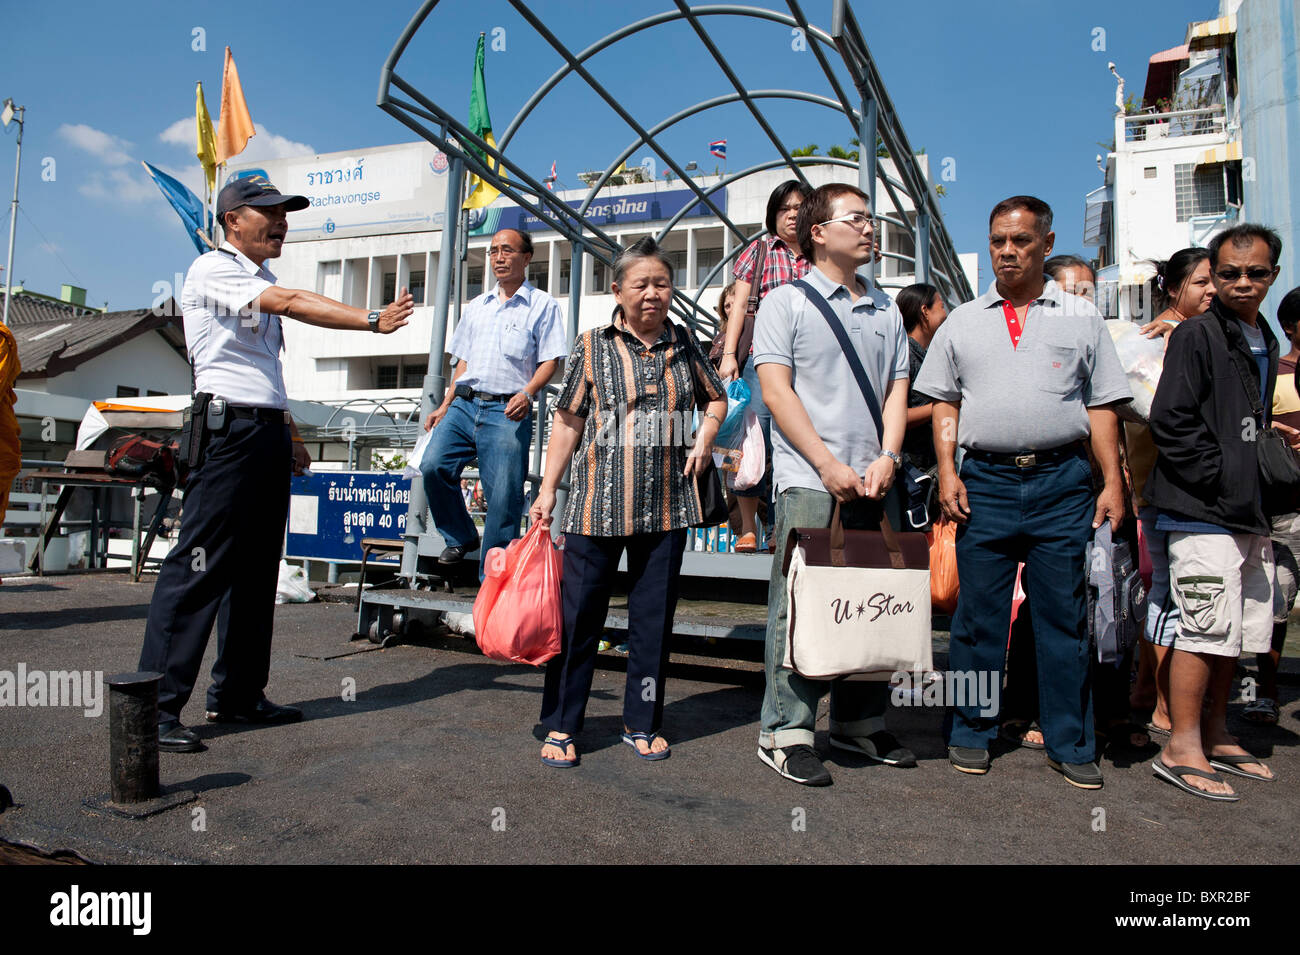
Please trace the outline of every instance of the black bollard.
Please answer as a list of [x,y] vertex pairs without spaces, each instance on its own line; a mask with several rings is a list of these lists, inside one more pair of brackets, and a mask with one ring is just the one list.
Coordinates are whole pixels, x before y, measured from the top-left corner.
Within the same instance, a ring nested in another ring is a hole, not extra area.
[[160,795],[158,741],[158,689],[162,676],[155,672],[138,672],[114,675],[108,679],[109,699],[111,800],[117,805],[129,805],[155,799]]

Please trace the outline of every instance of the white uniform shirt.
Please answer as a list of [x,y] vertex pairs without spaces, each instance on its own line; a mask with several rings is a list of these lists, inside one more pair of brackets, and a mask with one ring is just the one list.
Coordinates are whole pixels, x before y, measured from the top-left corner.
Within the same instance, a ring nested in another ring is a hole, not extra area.
[[283,340],[280,317],[247,308],[262,292],[277,280],[265,265],[259,267],[227,241],[219,249],[199,256],[189,270],[181,299],[187,348],[194,368],[196,391],[206,392],[235,404],[288,410],[288,402],[280,356]]

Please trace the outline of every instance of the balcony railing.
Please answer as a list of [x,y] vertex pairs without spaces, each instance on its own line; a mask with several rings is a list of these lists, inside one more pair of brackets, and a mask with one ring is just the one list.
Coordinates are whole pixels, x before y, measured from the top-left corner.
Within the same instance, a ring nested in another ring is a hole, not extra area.
[[1161,113],[1145,113],[1124,117],[1124,142],[1149,142],[1160,139],[1196,135],[1222,133],[1225,128],[1225,106],[1221,105]]

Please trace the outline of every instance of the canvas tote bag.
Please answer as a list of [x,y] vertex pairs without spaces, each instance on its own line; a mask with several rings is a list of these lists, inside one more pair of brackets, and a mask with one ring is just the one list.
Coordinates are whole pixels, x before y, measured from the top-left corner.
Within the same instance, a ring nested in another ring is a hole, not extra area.
[[886,517],[879,531],[844,530],[837,501],[829,529],[792,528],[787,540],[785,565],[788,614],[784,666],[807,678],[823,680],[842,678],[888,680],[896,671],[927,672],[933,670],[932,649],[929,550],[924,534],[895,535]]

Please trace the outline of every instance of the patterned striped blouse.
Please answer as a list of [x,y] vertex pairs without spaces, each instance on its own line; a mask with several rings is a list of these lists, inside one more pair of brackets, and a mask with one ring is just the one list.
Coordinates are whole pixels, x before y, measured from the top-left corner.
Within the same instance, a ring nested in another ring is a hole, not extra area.
[[725,396],[724,384],[687,331],[668,320],[659,339],[648,349],[619,318],[617,323],[586,331],[576,339],[556,406],[586,420],[581,441],[572,461],[564,532],[604,537],[668,531],[700,523],[702,513],[694,478],[683,476],[687,455],[693,444],[693,411]]

